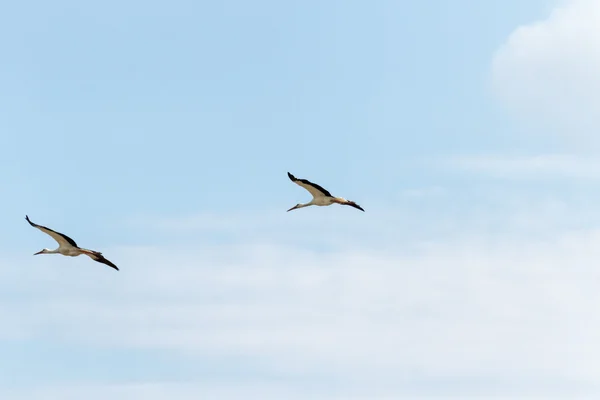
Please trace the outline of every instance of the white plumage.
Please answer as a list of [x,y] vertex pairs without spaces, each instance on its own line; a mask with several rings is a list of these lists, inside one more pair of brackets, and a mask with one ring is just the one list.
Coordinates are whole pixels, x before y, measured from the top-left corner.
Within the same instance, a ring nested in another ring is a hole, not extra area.
[[67,256],[75,257],[83,254],[88,256],[93,260],[108,265],[116,270],[120,270],[117,266],[108,260],[99,252],[92,250],[81,248],[77,245],[75,241],[66,235],[62,234],[44,226],[38,225],[34,223],[26,216],[25,218],[30,225],[38,229],[52,237],[59,245],[58,249],[50,250],[45,248],[33,255],[44,254],[61,254]]
[[340,197],[332,196],[329,191],[318,185],[305,179],[298,179],[288,172],[288,177],[295,183],[307,190],[314,198],[309,202],[304,204],[300,203],[286,211],[290,211],[296,209],[313,205],[322,206],[328,206],[335,203],[343,205],[347,205],[358,209],[364,212],[363,208],[354,202]]

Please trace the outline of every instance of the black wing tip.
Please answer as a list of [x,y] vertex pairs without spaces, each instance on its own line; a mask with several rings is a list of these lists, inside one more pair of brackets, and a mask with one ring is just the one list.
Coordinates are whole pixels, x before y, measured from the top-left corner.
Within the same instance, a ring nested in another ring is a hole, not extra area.
[[116,270],[117,271],[119,271],[119,268],[114,264],[105,258],[101,256],[96,260],[96,261],[104,264]]
[[298,179],[296,178],[295,177],[295,176],[288,172],[287,171],[288,176],[290,179],[291,180],[295,182]]
[[349,205],[364,212],[366,211],[359,205],[354,202],[348,202],[350,203],[346,203]]
[[28,216],[29,215],[26,215],[25,218],[28,223],[33,226],[35,226],[35,224],[31,222]]

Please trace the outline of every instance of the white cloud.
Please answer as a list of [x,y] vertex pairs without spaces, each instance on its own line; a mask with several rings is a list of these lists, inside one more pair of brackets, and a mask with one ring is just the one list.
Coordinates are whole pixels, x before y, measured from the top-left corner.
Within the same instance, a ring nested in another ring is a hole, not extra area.
[[[593,229],[566,231],[555,230],[546,236],[524,238],[519,234],[489,235],[486,229],[464,236],[465,221],[458,217],[449,236],[431,236],[429,241],[397,240],[384,251],[374,246],[376,236],[364,247],[355,247],[353,242],[323,252],[284,242],[277,234],[242,244],[205,245],[189,225],[184,230],[199,240],[194,247],[170,245],[105,249],[123,267],[119,273],[84,259],[70,259],[57,256],[19,257],[1,268],[0,290],[18,292],[0,303],[3,326],[0,341],[17,337],[102,348],[162,349],[197,359],[243,356],[280,376],[278,383],[268,382],[247,391],[261,398],[290,398],[309,383],[295,378],[329,382],[339,392],[320,394],[322,398],[398,398],[455,398],[460,395],[538,395],[591,393],[600,376],[598,368],[600,323],[598,281],[600,273],[595,261],[600,258],[600,233]],[[111,398],[143,397],[155,388],[154,398],[191,398],[212,393],[213,398],[249,398],[236,391],[220,395],[205,385],[192,384],[180,386],[117,386],[93,392],[114,394]],[[77,394],[55,394],[55,398],[77,398]],[[321,239],[328,233],[316,231],[312,233]],[[43,398],[29,392],[23,398]]]
[[[296,392],[292,393],[280,384],[271,382],[267,383],[243,384],[234,386],[212,382],[207,382],[203,384],[187,383],[159,382],[155,383],[121,384],[58,386],[48,387],[41,389],[16,389],[4,391],[0,390],[1,397],[13,400],[103,400],[107,399],[118,400],[142,399],[147,400],[196,400],[200,398],[208,400],[252,399],[271,400],[278,400],[283,398],[293,400],[299,400],[309,398],[319,400],[333,398],[325,396],[319,396],[301,389]],[[358,396],[348,397],[348,400],[387,400],[387,398],[377,398]]]
[[574,181],[579,179],[590,180],[600,179],[600,161],[595,157],[590,157],[568,154],[540,154],[542,155],[525,156],[487,155],[455,157],[449,160],[451,166],[456,167],[464,171],[490,175],[495,177],[524,180],[537,179],[543,179],[555,182],[559,179]]
[[576,136],[591,138],[599,138],[600,118],[600,3],[596,0],[569,0],[556,7],[546,19],[519,27],[510,36],[507,41],[495,54],[492,67],[493,88],[509,110],[521,117],[542,127],[547,131],[555,131],[571,137]]
[[401,191],[400,195],[404,197],[415,198],[428,198],[442,196],[447,192],[443,187],[437,186],[430,186],[428,187],[412,188]]
[[317,390],[300,385],[292,390],[281,383],[271,382],[262,382],[254,384],[241,384],[231,385],[208,382],[203,384],[177,383],[167,382],[165,383],[154,383],[99,385],[86,385],[47,387],[43,389],[26,389],[0,390],[1,397],[13,400],[103,400],[107,399],[120,400],[142,399],[147,400],[196,400],[200,398],[208,400],[284,400],[387,400],[410,399],[445,400],[462,400],[466,398],[492,398],[496,400],[533,400],[567,398],[571,399],[580,397],[565,397],[560,394],[548,392],[544,397],[537,396],[521,396],[515,395],[505,396],[496,394],[487,396],[443,395],[432,395],[422,396],[411,392],[400,396],[396,394],[388,395],[379,393],[386,392],[374,386],[368,390],[346,391],[335,390],[330,387],[323,387]]

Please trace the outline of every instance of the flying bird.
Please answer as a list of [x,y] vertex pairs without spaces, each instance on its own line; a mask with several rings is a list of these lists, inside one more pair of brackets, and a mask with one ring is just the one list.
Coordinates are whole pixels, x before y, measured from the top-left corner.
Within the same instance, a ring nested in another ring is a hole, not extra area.
[[298,204],[288,210],[288,212],[292,210],[313,205],[322,206],[328,206],[335,203],[343,205],[347,205],[358,209],[364,212],[363,208],[354,202],[340,197],[332,196],[327,190],[320,186],[305,179],[298,179],[288,172],[288,177],[295,183],[307,190],[314,197],[310,202],[303,204]]
[[34,255],[43,254],[61,254],[66,256],[75,257],[83,254],[88,256],[93,260],[107,265],[118,271],[118,267],[104,257],[101,252],[99,252],[78,247],[75,241],[69,237],[61,233],[55,231],[44,226],[38,225],[30,221],[27,215],[25,218],[30,225],[38,229],[52,237],[52,238],[58,242],[59,246],[56,250],[50,250],[46,248],[34,254]]

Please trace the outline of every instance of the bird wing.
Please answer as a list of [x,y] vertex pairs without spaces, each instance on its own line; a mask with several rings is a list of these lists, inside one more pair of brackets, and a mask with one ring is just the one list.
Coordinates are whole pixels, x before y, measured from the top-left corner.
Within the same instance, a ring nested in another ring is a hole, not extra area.
[[32,226],[51,236],[54,240],[58,242],[59,246],[63,246],[68,247],[72,246],[74,247],[78,247],[75,241],[69,237],[61,233],[55,231],[49,228],[34,223],[30,221],[27,215],[26,217],[27,222]]
[[115,264],[103,257],[102,253],[96,251],[84,249],[81,249],[82,253],[88,256],[93,260],[97,262],[102,263],[111,267],[118,271],[119,271],[119,269]]
[[310,192],[313,197],[322,197],[324,196],[329,197],[333,197],[330,192],[325,189],[319,185],[311,182],[305,179],[298,179],[288,172],[288,177],[294,182],[305,189]]

